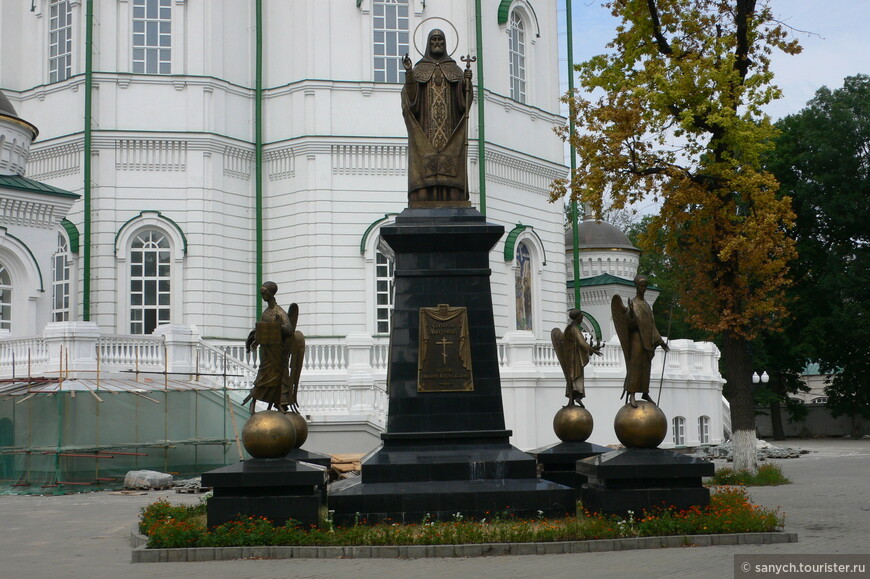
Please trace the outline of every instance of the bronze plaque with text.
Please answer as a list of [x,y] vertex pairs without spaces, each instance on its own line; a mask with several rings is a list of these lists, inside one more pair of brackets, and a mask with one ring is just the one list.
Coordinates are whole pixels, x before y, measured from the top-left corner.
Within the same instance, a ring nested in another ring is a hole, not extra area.
[[420,309],[420,332],[418,362],[418,392],[474,391],[467,311],[465,307],[452,307],[442,304],[436,307],[424,307]]

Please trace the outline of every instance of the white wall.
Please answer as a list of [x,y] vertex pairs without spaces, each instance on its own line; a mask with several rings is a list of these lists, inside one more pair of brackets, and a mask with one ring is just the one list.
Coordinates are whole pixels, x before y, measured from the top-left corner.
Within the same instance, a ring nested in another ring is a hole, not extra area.
[[[189,0],[173,3],[172,76],[131,74],[131,2],[96,0],[95,66],[92,178],[93,184],[91,318],[104,328],[126,333],[125,291],[116,258],[115,238],[123,225],[142,211],[157,211],[180,226],[189,243],[183,264],[181,319],[173,321],[197,326],[203,336],[234,339],[247,332],[253,319],[257,284],[254,273],[254,3],[235,0]],[[399,85],[372,83],[370,1],[339,3],[316,0],[264,1],[264,276],[279,283],[281,303],[300,302],[306,333],[325,336],[372,330],[370,307],[360,286],[371,277],[358,245],[368,226],[388,213],[399,213],[407,204],[404,164],[405,130],[400,112]],[[482,24],[486,48],[487,206],[489,219],[510,230],[519,223],[533,227],[548,261],[536,265],[537,336],[544,336],[551,326],[562,324],[565,311],[561,205],[547,201],[548,182],[564,173],[562,143],[551,130],[565,121],[559,116],[556,2],[535,2],[541,37],[528,28],[528,105],[508,99],[507,32],[496,19],[498,0],[485,0]],[[11,32],[0,40],[4,89],[22,116],[40,127],[41,137],[34,145],[29,176],[75,192],[83,192],[83,58],[84,2],[73,5],[73,78],[47,84],[47,3],[39,0],[36,12],[3,4],[0,25]],[[426,18],[448,18],[459,32],[457,54],[475,54],[473,4],[462,0],[426,3],[412,0],[411,29]],[[504,238],[491,252],[497,333],[514,329],[512,261],[504,262]],[[477,107],[470,116],[471,157],[469,171],[472,202],[480,202],[476,159]],[[82,201],[73,206],[69,219],[83,231]],[[421,42],[431,25],[426,23],[419,34]]]
[[[660,448],[673,448],[671,421],[676,416],[685,417],[686,447],[699,445],[698,416],[710,416],[709,432],[711,445],[723,442],[722,401],[722,379],[718,369],[719,351],[713,343],[673,340],[662,380],[663,351],[658,349],[652,363],[650,393],[654,400],[659,399],[659,382],[662,382],[660,405],[668,420],[668,433]],[[506,426],[513,431],[512,443],[525,451],[559,442],[553,430],[552,421],[557,411],[566,404],[564,379],[558,364],[540,359],[534,364],[513,363],[500,369]],[[612,343],[603,348],[604,357],[594,357],[585,370],[586,398],[582,401],[593,416],[594,428],[588,442],[602,445],[619,444],[613,428],[613,419],[625,401],[621,397],[625,370],[619,343]],[[532,358],[521,351],[529,346],[521,341],[518,352],[507,352],[509,360]],[[513,340],[508,336],[504,339],[509,345]]]

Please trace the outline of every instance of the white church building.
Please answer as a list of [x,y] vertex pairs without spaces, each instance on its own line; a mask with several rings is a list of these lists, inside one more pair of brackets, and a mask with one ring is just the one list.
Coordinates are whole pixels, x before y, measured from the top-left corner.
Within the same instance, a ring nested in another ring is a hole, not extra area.
[[[399,107],[405,53],[415,61],[430,29],[443,28],[453,57],[474,56],[475,101],[469,124],[469,182],[471,202],[506,231],[489,258],[506,420],[516,446],[527,450],[555,442],[551,418],[564,403],[564,380],[549,341],[552,327],[565,327],[573,302],[572,245],[566,242],[564,207],[547,199],[551,181],[566,174],[564,147],[552,130],[567,121],[560,113],[558,9],[557,0],[35,0],[0,4],[0,167],[0,380],[46,378],[52,391],[104,387],[134,371],[164,372],[156,381],[169,388],[168,377],[209,387],[229,384],[236,403],[250,386],[257,362],[242,346],[262,306],[257,289],[265,279],[277,282],[279,304],[300,304],[299,328],[309,343],[300,391],[300,410],[311,418],[310,450],[359,453],[376,447],[385,419],[386,357],[392,299],[392,263],[378,250],[379,230],[407,206],[406,135]],[[590,442],[616,444],[611,421],[620,404],[624,364],[608,312],[613,293],[631,297],[639,253],[615,227],[588,219],[581,224],[581,295],[587,330],[607,344],[587,369],[587,405],[597,422]],[[717,349],[713,344],[674,340],[668,357],[656,353],[652,376],[673,429],[663,447],[720,443],[728,417],[723,411]]]

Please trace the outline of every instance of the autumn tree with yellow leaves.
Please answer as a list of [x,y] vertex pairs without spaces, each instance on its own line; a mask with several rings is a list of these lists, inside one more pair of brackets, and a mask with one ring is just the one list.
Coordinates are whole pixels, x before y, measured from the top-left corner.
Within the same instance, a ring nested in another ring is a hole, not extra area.
[[[605,4],[620,21],[608,52],[576,66],[582,89],[565,97],[578,130],[572,137],[566,128],[561,134],[578,152],[578,167],[568,180],[553,183],[552,200],[569,197],[600,213],[605,197],[617,208],[649,198],[662,202],[650,232],[664,232],[665,249],[680,272],[677,288],[692,325],[720,338],[734,436],[735,468],[755,470],[755,430],[749,345],[761,327],[772,328],[787,314],[782,297],[788,283],[787,262],[794,257],[794,243],[786,233],[794,218],[788,197],[777,197],[778,182],[760,163],[776,132],[762,107],[779,96],[770,67],[771,51],[800,52],[800,47],[774,17],[767,3],[753,0],[616,0]],[[654,235],[648,235],[641,245],[652,243]]]

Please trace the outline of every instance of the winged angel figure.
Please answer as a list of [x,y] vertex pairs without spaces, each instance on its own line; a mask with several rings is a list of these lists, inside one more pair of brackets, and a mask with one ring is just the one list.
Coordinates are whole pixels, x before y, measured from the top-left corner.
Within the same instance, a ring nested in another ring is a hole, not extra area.
[[250,394],[244,399],[243,404],[250,400],[252,414],[257,400],[267,403],[269,409],[275,408],[285,413],[290,412],[298,413],[297,393],[304,359],[305,347],[305,337],[296,327],[300,308],[295,302],[288,307],[289,313],[279,306],[275,298],[278,288],[274,282],[269,281],[264,283],[260,289],[261,297],[268,305],[256,326],[250,333],[246,341],[246,350],[250,352],[254,348],[260,347],[260,365]]
[[601,355],[600,349],[602,345],[599,341],[595,346],[591,345],[586,341],[580,328],[582,320],[582,312],[578,309],[571,309],[568,314],[571,320],[565,329],[564,333],[558,328],[553,328],[551,332],[551,340],[558,359],[566,379],[566,396],[571,406],[577,404],[584,409],[582,400],[585,396],[584,373],[584,367],[589,363],[591,355]]
[[641,393],[642,399],[655,404],[649,394],[651,365],[656,347],[660,346],[667,352],[669,348],[656,328],[651,306],[643,299],[648,282],[646,276],[638,275],[634,280],[637,292],[635,298],[629,298],[627,308],[619,295],[613,296],[611,303],[612,317],[625,359],[626,371],[623,395],[628,393],[627,404],[637,408],[636,394]]

